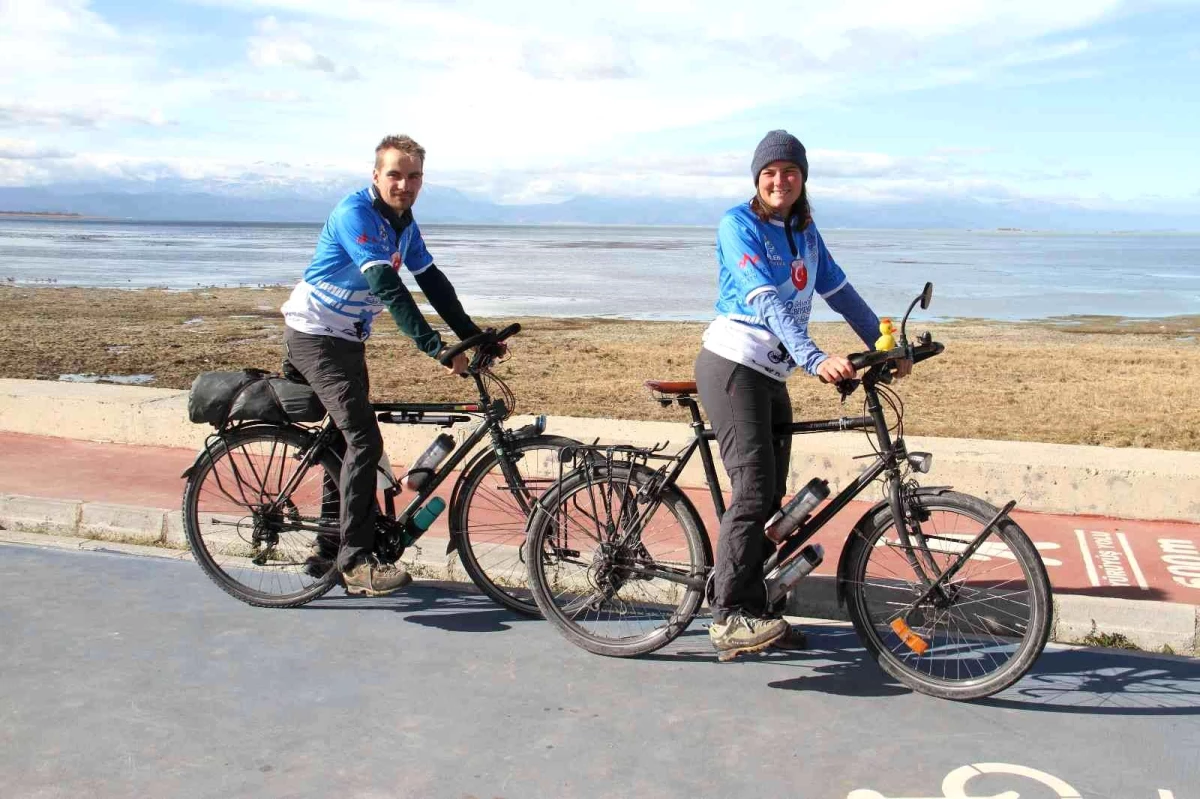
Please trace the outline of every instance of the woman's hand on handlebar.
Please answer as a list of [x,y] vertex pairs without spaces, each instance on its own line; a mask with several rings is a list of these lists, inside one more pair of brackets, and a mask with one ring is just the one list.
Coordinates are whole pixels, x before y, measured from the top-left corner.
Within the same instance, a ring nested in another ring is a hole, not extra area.
[[898,378],[902,378],[907,376],[911,373],[913,366],[913,361],[907,358],[895,362],[894,366],[893,377]]
[[817,366],[817,375],[829,383],[835,383],[845,380],[853,379],[856,373],[855,369],[847,358],[836,355],[830,355]]

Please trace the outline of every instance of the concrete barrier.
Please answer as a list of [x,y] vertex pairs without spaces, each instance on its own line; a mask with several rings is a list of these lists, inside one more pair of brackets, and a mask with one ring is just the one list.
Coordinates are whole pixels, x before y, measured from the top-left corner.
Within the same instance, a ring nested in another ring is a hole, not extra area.
[[[922,481],[928,484],[949,484],[998,504],[1016,498],[1021,509],[1045,512],[1100,515],[1136,519],[1169,519],[1200,522],[1200,452],[1187,452],[909,436],[909,450],[932,452],[933,472]],[[188,423],[186,414],[187,392],[152,388],[0,379],[0,431],[139,445],[198,448],[212,428]],[[800,435],[793,442],[789,482],[793,490],[815,475],[829,479],[835,491],[854,478],[865,464],[854,457],[871,452],[862,432]],[[552,417],[548,421],[548,431],[580,440],[646,445],[669,442],[673,451],[688,442],[691,430],[683,423]],[[393,463],[409,463],[424,449],[437,431],[425,426],[383,425],[385,443]],[[704,483],[699,457],[695,457],[681,479],[685,485],[698,486]],[[453,431],[460,441],[467,436],[467,425]],[[513,425],[525,424],[533,417],[513,417]]]

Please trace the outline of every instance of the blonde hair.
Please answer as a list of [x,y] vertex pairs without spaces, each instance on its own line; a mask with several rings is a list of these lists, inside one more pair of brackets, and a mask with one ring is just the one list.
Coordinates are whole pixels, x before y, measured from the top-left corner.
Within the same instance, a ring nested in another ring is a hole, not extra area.
[[406,135],[390,135],[383,138],[375,150],[375,168],[379,169],[381,165],[381,157],[383,152],[390,149],[394,149],[406,154],[411,155],[421,160],[422,166],[427,152],[413,139]]

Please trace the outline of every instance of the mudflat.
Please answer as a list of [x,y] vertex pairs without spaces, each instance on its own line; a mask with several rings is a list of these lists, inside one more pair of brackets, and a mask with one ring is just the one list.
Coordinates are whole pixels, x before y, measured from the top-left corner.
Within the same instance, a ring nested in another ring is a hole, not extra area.
[[[905,406],[906,434],[1200,451],[1200,316],[1160,318],[1074,317],[1021,323],[969,320],[930,323],[918,317],[910,324],[910,335],[927,330],[946,346],[945,354],[917,366],[912,377],[896,385]],[[278,309],[291,289],[282,287],[173,291],[0,286],[0,377],[56,380],[66,374],[106,376],[153,375],[153,387],[188,388],[198,372],[251,366],[278,370],[282,354],[283,321]],[[524,329],[513,341],[511,357],[495,371],[512,387],[521,413],[682,421],[681,409],[659,407],[642,384],[645,379],[690,379],[705,323],[653,322],[604,319],[527,318],[476,320],[485,325],[520,321]],[[436,401],[472,398],[472,387],[422,354],[382,315],[367,349],[375,400]],[[834,389],[800,374],[788,382],[797,418],[827,418],[861,411],[861,393],[841,405]],[[846,324],[814,322],[810,332],[824,350],[844,353],[864,349]]]

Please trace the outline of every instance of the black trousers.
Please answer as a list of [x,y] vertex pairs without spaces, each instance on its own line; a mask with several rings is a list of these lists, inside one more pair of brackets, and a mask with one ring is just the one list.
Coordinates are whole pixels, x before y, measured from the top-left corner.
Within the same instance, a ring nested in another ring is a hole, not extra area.
[[731,483],[732,498],[721,522],[713,582],[712,610],[714,621],[723,623],[733,611],[740,610],[761,617],[766,607],[763,565],[775,549],[764,533],[764,524],[781,505],[789,469],[791,436],[775,439],[772,427],[793,421],[790,399],[784,383],[702,348],[694,366],[700,400],[719,443],[720,456]]
[[382,436],[369,400],[369,383],[364,344],[328,336],[311,335],[287,328],[284,339],[287,362],[299,372],[314,390],[343,436],[345,446],[339,483],[341,498],[339,518],[341,542],[337,558],[337,566],[345,571],[373,550],[375,538],[376,490],[376,470],[383,452]]

